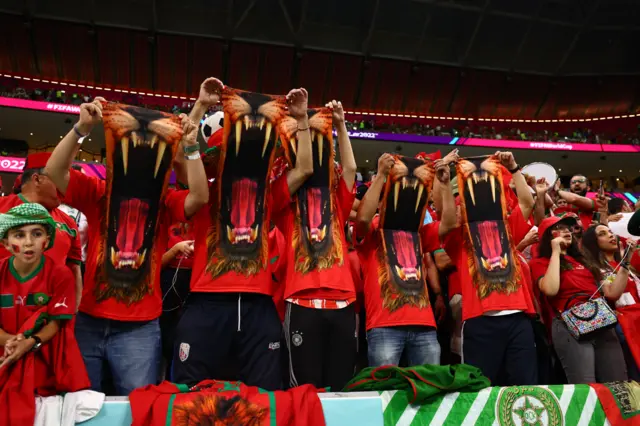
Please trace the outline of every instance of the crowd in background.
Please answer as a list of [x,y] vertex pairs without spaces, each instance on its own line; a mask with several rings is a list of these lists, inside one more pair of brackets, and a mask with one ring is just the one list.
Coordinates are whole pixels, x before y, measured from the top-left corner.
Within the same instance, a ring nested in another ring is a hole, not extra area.
[[[401,124],[393,121],[373,118],[369,119],[348,121],[348,129],[356,131],[371,131],[434,136],[468,137],[488,139],[518,140],[529,141],[587,143],[640,145],[640,128],[634,132],[620,130],[613,132],[595,132],[586,127],[577,128],[571,132],[561,131],[556,131],[552,128],[541,130],[537,127],[527,131],[525,122],[520,124],[516,127],[498,129],[490,125],[484,125],[463,120],[459,121],[446,120],[439,124],[426,124],[422,122],[417,122],[410,124]],[[18,86],[0,86],[0,96],[5,97],[78,105],[89,100],[90,96],[69,88],[27,90]],[[186,101],[171,105],[164,103],[148,103],[141,97],[135,94],[123,93],[114,93],[123,103],[159,110],[176,113],[189,113],[194,102]]]

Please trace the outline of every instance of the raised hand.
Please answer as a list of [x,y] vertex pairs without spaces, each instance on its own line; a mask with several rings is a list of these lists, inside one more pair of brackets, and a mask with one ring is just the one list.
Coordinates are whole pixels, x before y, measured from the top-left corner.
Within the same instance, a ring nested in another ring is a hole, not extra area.
[[501,164],[509,170],[514,170],[517,166],[514,156],[511,152],[503,152],[499,151],[495,153],[496,156],[499,160]]
[[76,125],[77,130],[84,135],[88,135],[96,124],[100,123],[102,120],[102,102],[106,102],[104,98],[100,97],[96,97],[92,102],[80,104],[80,112],[79,119]]
[[377,174],[382,176],[386,178],[388,175],[391,169],[394,166],[395,160],[391,154],[385,153],[378,159],[378,170]]
[[200,89],[197,101],[208,108],[217,104],[220,100],[221,93],[224,88],[224,84],[218,79],[213,77],[209,77],[202,82],[200,86]]
[[286,96],[288,107],[289,112],[292,117],[298,119],[303,118],[307,116],[308,102],[308,93],[306,89],[302,88],[292,89]]
[[332,100],[332,101],[326,104],[325,106],[330,109],[332,110],[333,120],[334,124],[339,124],[344,123],[345,120],[343,107],[340,101]]
[[434,162],[436,176],[439,181],[444,184],[448,184],[450,181],[450,174],[449,163],[446,163],[441,159]]
[[186,114],[181,114],[180,117],[183,130],[183,134],[182,141],[183,145],[186,146],[196,145],[197,143],[198,126],[191,120],[189,118]]

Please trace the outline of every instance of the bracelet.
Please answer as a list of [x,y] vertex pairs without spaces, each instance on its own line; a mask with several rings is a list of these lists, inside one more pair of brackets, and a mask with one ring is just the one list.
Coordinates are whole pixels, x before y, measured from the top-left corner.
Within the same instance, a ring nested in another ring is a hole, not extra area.
[[199,151],[199,146],[198,144],[194,144],[194,145],[185,146],[183,147],[183,151],[185,155],[193,153],[197,151]]
[[436,250],[432,253],[435,254],[442,252],[445,252],[445,250],[441,248]]
[[521,168],[518,164],[514,169],[508,170],[510,173],[511,174],[515,174],[517,172],[521,170]]
[[89,135],[84,135],[77,129],[77,125],[74,125],[73,128],[74,131],[79,138],[83,138],[87,136]]
[[308,126],[305,128],[298,128],[297,131],[305,131],[309,130],[310,127]]
[[188,160],[197,160],[201,158],[200,152],[196,152],[188,155],[185,155],[185,159]]

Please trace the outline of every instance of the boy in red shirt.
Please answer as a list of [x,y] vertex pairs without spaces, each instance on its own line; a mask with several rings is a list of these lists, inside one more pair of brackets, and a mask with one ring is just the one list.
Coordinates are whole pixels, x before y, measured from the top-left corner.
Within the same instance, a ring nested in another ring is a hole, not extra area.
[[[324,108],[309,110],[312,139],[313,173],[298,190],[282,194],[273,207],[280,212],[274,221],[285,237],[287,245],[287,268],[284,297],[286,302],[285,334],[290,355],[290,384],[294,386],[307,384],[339,390],[350,380],[354,371],[357,354],[357,330],[355,306],[356,291],[350,269],[344,229],[354,201],[353,187],[355,182],[356,165],[344,120],[344,111],[340,102],[333,101]],[[295,143],[295,132],[290,132],[285,124],[283,133],[290,142],[283,147],[290,164],[300,155],[300,148]],[[334,160],[333,129],[335,123],[342,166],[342,175]]]
[[[162,295],[160,281],[161,261],[168,239],[167,227],[176,222],[184,222],[208,201],[207,181],[197,144],[197,126],[184,115],[180,117],[160,112],[126,105],[109,103],[100,98],[91,103],[81,105],[79,121],[56,147],[44,170],[65,197],[64,202],[86,214],[89,227],[89,238],[83,295],[75,327],[76,335],[94,390],[101,391],[105,364],[111,371],[117,395],[128,395],[133,389],[157,382],[160,365],[161,334],[158,320],[162,311]],[[82,139],[104,118],[107,153],[107,180],[90,177],[70,168]],[[168,190],[172,162],[177,150],[185,150],[188,191]]]
[[[76,301],[79,305],[82,293],[82,275],[81,271],[82,255],[81,239],[75,221],[59,208],[61,202],[55,185],[43,170],[51,154],[47,153],[30,154],[26,159],[23,173],[18,178],[14,187],[14,193],[0,198],[0,213],[5,213],[11,208],[26,203],[37,203],[45,207],[56,223],[56,235],[54,247],[44,253],[57,264],[66,264],[74,275],[76,294]],[[0,259],[12,256],[9,251],[0,245]]]
[[68,323],[75,313],[75,298],[74,279],[70,270],[62,264],[57,264],[42,253],[54,246],[56,224],[45,208],[39,204],[24,203],[0,215],[0,238],[5,248],[11,252],[11,257],[0,260],[0,342],[0,355],[0,423],[15,425],[32,424],[36,406],[32,395],[48,396],[63,392],[75,391],[90,386],[72,330]]
[[[398,365],[405,350],[409,365],[440,364],[440,347],[437,339],[435,319],[426,284],[427,268],[423,261],[423,253],[429,253],[439,248],[439,239],[455,226],[455,204],[450,184],[449,165],[437,159],[435,165],[419,159],[382,154],[378,162],[378,172],[359,207],[356,224],[356,234],[365,236],[358,250],[362,260],[365,277],[365,299],[369,366]],[[444,187],[442,199],[442,220],[423,225],[432,182],[437,177]],[[380,202],[380,215],[374,215]]]

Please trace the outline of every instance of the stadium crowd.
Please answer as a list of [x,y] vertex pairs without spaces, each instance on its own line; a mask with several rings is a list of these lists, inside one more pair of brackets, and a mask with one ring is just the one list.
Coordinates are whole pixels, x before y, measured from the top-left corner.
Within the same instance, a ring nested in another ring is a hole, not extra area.
[[[528,141],[588,143],[640,145],[640,125],[636,132],[623,131],[621,128],[614,132],[596,132],[586,127],[577,128],[570,132],[534,127],[527,129],[525,123],[519,123],[517,127],[497,127],[490,125],[482,125],[464,120],[457,121],[443,120],[439,123],[435,120],[417,122],[409,124],[392,121],[373,118],[347,121],[348,130],[372,131],[433,136],[471,137],[487,139],[521,140]],[[78,105],[90,99],[90,95],[85,93],[78,93],[67,88],[47,89],[25,89],[9,79],[0,80],[0,96],[13,98]],[[171,105],[162,102],[148,103],[142,97],[135,94],[123,93],[114,93],[114,99],[128,104],[175,113],[188,113],[193,106],[192,102],[184,101],[179,104]]]
[[[292,89],[283,104],[270,96],[233,91],[213,77],[204,81],[188,115],[173,116],[140,108],[117,109],[100,98],[64,98],[81,105],[78,121],[51,153],[30,154],[14,194],[0,198],[0,234],[4,248],[0,255],[0,343],[4,348],[0,371],[32,357],[43,372],[67,368],[64,378],[53,373],[33,379],[35,392],[60,392],[84,386],[122,396],[165,378],[192,385],[207,379],[238,380],[270,391],[308,384],[340,391],[358,370],[367,366],[467,363],[478,368],[496,385],[611,382],[638,378],[639,343],[627,334],[640,320],[640,251],[635,242],[616,236],[608,226],[639,208],[591,187],[585,175],[572,176],[568,189],[522,174],[521,165],[511,152],[496,152],[482,157],[460,158],[455,150],[443,156],[438,152],[412,158],[386,153],[379,157],[372,181],[356,187],[356,166],[347,125],[341,103],[331,100],[324,109],[308,110],[306,89]],[[107,130],[110,175],[105,182],[70,167],[82,142],[101,121],[119,125]],[[229,122],[214,130],[202,155],[196,140],[200,119],[222,101]],[[162,176],[174,167],[180,184],[168,189]],[[338,164],[328,139],[333,125],[337,133]],[[46,318],[46,326],[34,329],[35,318]],[[592,322],[588,314],[594,306],[600,311]],[[275,128],[285,143],[276,147]]]

